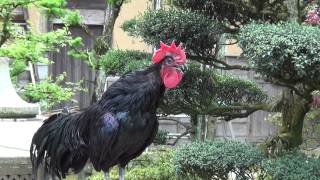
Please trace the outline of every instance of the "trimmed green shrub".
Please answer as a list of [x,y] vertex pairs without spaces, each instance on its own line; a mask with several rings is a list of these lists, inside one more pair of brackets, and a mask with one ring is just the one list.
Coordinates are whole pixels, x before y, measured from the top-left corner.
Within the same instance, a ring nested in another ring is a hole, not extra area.
[[320,159],[315,157],[309,157],[305,154],[301,152],[297,151],[292,151],[294,152],[288,152],[279,157],[275,159],[268,159],[264,161],[263,160],[262,166],[265,171],[269,177],[275,180],[302,180],[306,179],[311,180],[318,180],[320,177]]
[[234,113],[237,113],[241,110],[235,110],[235,111],[224,109],[224,107],[233,106],[263,103],[265,103],[268,98],[265,92],[259,88],[256,84],[251,81],[238,78],[228,74],[223,75],[218,73],[211,69],[206,69],[202,70],[197,64],[190,64],[187,71],[185,72],[182,80],[178,87],[167,92],[163,101],[165,102],[160,107],[166,114],[177,114],[181,113],[192,114],[204,114],[221,115],[226,111]]
[[227,141],[217,140],[215,141],[196,142],[189,144],[185,144],[178,148],[174,154],[173,158],[173,162],[176,168],[177,174],[183,177],[188,178],[194,179],[198,178],[205,179],[228,179],[229,173],[234,173],[237,179],[254,179],[253,173],[259,172],[261,163],[265,156],[256,148],[250,145],[239,142],[231,141]]
[[[261,20],[265,21],[276,22],[280,20],[285,20],[288,14],[286,7],[283,0],[274,1],[270,2],[270,0],[230,0],[226,1],[216,0],[172,0],[173,4],[178,7],[184,9],[190,9],[197,12],[202,13],[216,21],[218,21],[235,26],[235,27],[239,27],[239,24],[244,24],[253,19],[256,20]],[[229,11],[225,11],[226,8]]]
[[106,74],[111,75],[120,75],[129,72],[129,71],[138,69],[146,66],[150,64],[151,64],[151,54],[144,52],[137,51],[133,50],[128,50],[112,49],[108,51],[106,55],[102,56],[101,60],[100,58],[101,67],[105,70]]
[[[172,160],[173,150],[169,148],[161,147],[160,149],[154,150],[143,154],[137,158],[131,161],[126,169],[126,173],[125,176],[126,180],[178,180],[178,178],[175,174],[175,169],[171,161]],[[96,173],[90,177],[89,176],[89,180],[105,180],[103,173]],[[111,179],[118,179],[118,173],[117,166],[111,170],[110,175]]]
[[244,51],[243,55],[249,60],[251,66],[259,73],[270,79],[273,78],[285,83],[294,85],[300,83],[318,86],[320,82],[320,35],[320,28],[307,25],[300,25],[296,23],[266,24],[252,23],[240,29],[239,41],[240,45]]
[[122,27],[123,29],[133,36],[140,36],[147,44],[158,46],[160,40],[161,40],[168,44],[175,40],[179,42],[183,42],[188,49],[188,54],[197,54],[208,55],[212,54],[212,50],[220,40],[221,35],[224,33],[225,28],[220,24],[201,14],[187,10],[182,10],[173,8],[169,10],[156,10],[158,11],[150,10],[146,11],[144,14],[136,19],[130,20],[124,23]]
[[165,148],[161,148],[161,149],[155,152],[147,153],[141,156],[137,159],[134,161],[138,161],[141,159],[149,159],[149,161],[145,161],[143,164],[134,166],[127,174],[127,179],[130,180],[178,180],[177,176],[175,176],[175,169],[171,161],[173,153],[172,149]]

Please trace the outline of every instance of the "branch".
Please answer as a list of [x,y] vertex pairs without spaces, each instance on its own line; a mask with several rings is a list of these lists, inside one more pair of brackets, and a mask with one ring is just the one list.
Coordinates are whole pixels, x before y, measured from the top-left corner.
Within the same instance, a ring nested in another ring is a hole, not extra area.
[[172,121],[176,122],[181,125],[186,129],[190,128],[190,126],[185,123],[182,122],[176,119],[163,117],[161,117],[157,120],[162,121],[160,120],[164,121],[165,120]]
[[196,61],[201,62],[206,65],[212,66],[219,69],[228,70],[236,70],[236,69],[248,71],[252,69],[251,68],[247,66],[235,65],[230,65],[227,63],[223,61],[219,60],[215,58],[209,57],[202,57],[198,56],[188,55],[189,58]]
[[268,81],[276,85],[277,85],[281,86],[286,87],[293,90],[296,94],[304,98],[305,96],[302,94],[300,92],[297,88],[292,85],[291,85],[288,83],[284,82],[274,79],[269,79],[265,80]]
[[248,110],[247,112],[236,114],[235,112],[234,114],[230,113],[230,115],[224,115],[224,117],[222,119],[226,121],[228,121],[238,118],[243,118],[248,117],[248,116],[258,110]]
[[260,110],[271,111],[272,109],[272,105],[268,104],[259,104],[255,105],[242,105],[236,106],[218,107],[214,107],[210,108],[204,113],[206,114],[217,117],[223,117],[223,119],[227,121],[237,118],[241,118],[246,117],[255,112],[256,111]]
[[40,0],[36,0],[32,1],[31,0],[28,2],[29,1],[25,2],[24,1],[18,2],[10,2],[9,4],[5,4],[5,6],[3,7],[1,7],[1,12],[5,11],[5,15],[3,16],[3,20],[0,20],[3,22],[3,26],[1,30],[2,33],[0,37],[0,47],[10,38],[11,34],[9,28],[8,30],[10,22],[12,15],[13,12],[16,8],[21,7],[27,6],[27,5],[35,2]]
[[228,43],[218,44],[219,45],[234,45],[238,43],[240,41],[236,39],[236,40],[237,41]]
[[210,108],[209,106],[207,113],[220,111],[221,112],[225,112],[235,110],[264,110],[268,111],[271,110],[271,105],[264,103],[260,104],[250,105],[238,105],[222,107],[214,107]]
[[252,69],[251,68],[247,66],[235,65],[230,65],[223,61],[219,60],[216,61],[216,62],[221,64],[225,66],[226,68],[226,70],[231,70],[236,69],[248,71]]
[[164,117],[161,117],[157,120],[167,120],[176,122],[181,125],[186,129],[185,132],[184,132],[178,136],[177,137],[173,143],[168,143],[168,145],[175,146],[176,144],[181,138],[189,133],[191,129],[191,126],[176,119]]
[[184,136],[188,134],[190,132],[190,128],[188,129],[184,132],[178,136],[177,137],[173,143],[168,143],[168,145],[175,146],[178,141]]

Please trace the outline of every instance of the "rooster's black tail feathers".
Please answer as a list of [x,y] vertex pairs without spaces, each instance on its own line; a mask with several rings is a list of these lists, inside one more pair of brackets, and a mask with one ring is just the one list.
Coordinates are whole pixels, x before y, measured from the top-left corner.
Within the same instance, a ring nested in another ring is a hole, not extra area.
[[43,124],[34,135],[32,141],[30,149],[30,155],[33,168],[33,173],[35,180],[40,163],[45,168],[45,172],[54,175],[60,179],[65,177],[68,172],[69,168],[73,169],[76,173],[80,171],[85,165],[87,161],[88,157],[87,152],[87,148],[86,144],[82,138],[81,133],[79,127],[79,113],[74,113],[70,114],[60,113],[61,114],[56,114],[45,120]]

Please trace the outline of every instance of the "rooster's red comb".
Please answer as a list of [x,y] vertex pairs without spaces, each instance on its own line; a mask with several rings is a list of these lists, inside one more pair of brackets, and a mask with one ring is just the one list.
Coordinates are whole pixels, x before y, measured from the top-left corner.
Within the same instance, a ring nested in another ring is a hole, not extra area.
[[186,55],[185,51],[180,45],[178,46],[177,47],[174,40],[169,47],[169,45],[167,45],[161,41],[160,42],[160,49],[156,50],[153,55],[152,60],[154,63],[158,63],[162,61],[166,56],[172,56],[176,63],[178,64],[182,64],[186,63]]

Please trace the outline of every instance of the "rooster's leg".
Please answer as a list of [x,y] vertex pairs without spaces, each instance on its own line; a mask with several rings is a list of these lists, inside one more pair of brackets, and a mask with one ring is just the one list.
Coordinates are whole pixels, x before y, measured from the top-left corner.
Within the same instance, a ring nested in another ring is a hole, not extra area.
[[120,165],[119,166],[119,180],[125,180],[125,168]]
[[106,180],[110,180],[110,178],[109,171],[106,171],[105,174]]

